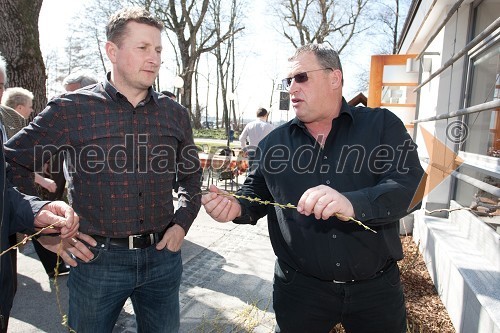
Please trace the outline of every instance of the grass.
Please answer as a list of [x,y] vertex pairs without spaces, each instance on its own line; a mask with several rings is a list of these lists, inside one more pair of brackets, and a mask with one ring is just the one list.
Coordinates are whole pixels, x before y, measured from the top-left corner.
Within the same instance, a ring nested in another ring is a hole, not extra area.
[[[227,136],[226,132],[224,128],[216,129],[208,129],[204,128],[202,129],[193,129],[193,136],[196,138],[217,139],[222,140],[227,140]],[[238,138],[240,133],[236,130],[234,133],[234,138],[236,139]]]
[[246,305],[242,308],[236,311],[234,318],[230,319],[225,318],[222,313],[225,311],[219,310],[211,319],[204,315],[200,324],[193,330],[189,333],[223,333],[227,332],[250,333],[255,332],[258,326],[264,325],[264,327],[269,327],[269,333],[274,332],[274,317],[271,318],[267,312],[271,305],[271,298],[270,296],[262,310],[258,305],[260,301],[254,301]]

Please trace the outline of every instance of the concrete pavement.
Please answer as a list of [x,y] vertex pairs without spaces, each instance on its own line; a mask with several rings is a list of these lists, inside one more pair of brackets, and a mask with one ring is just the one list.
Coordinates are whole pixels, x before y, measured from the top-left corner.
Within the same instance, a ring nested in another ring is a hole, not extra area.
[[[272,250],[268,235],[266,219],[260,220],[256,226],[217,223],[210,218],[202,207],[198,216],[188,234],[182,248],[183,266],[184,270],[180,291],[181,321],[180,332],[274,332],[274,314],[272,308],[272,283],[275,256]],[[67,315],[67,276],[59,277],[57,287],[50,282],[32,247],[28,245],[18,256],[18,274],[19,284],[9,325],[9,332],[15,333],[46,332],[55,333],[68,331],[61,325],[62,315]],[[121,313],[113,333],[136,332],[134,315],[131,303],[127,301]],[[60,311],[58,304],[58,298],[60,302]]]

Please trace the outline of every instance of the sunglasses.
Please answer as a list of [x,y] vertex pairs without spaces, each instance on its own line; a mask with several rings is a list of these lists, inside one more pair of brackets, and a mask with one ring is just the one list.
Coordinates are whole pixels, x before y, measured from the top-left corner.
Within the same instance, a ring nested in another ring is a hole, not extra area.
[[312,70],[300,73],[297,74],[292,77],[286,78],[282,80],[283,88],[283,89],[288,90],[290,90],[289,89],[293,79],[297,83],[303,83],[307,81],[308,81],[309,77],[308,78],[308,73],[325,70],[334,70],[331,68],[324,68],[320,69]]

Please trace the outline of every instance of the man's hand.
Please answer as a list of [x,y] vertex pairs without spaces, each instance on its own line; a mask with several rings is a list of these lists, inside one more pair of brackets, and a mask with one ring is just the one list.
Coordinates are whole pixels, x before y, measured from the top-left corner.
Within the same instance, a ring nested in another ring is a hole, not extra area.
[[215,220],[219,222],[228,222],[233,220],[241,215],[241,206],[236,198],[228,195],[217,195],[220,194],[224,194],[228,193],[218,189],[215,185],[211,185],[209,189],[211,193],[203,195],[201,201],[207,213]]
[[165,248],[172,252],[176,252],[180,250],[182,244],[185,236],[185,230],[179,225],[175,224],[168,229],[167,229],[162,239],[156,246],[156,250],[161,250]]
[[46,178],[37,173],[35,173],[35,182],[48,191],[52,193],[56,192],[57,188],[57,184],[51,179],[50,178]]
[[336,214],[343,215],[336,217],[344,221],[347,221],[349,217],[354,217],[354,210],[350,201],[343,195],[330,187],[324,185],[321,185],[311,188],[304,192],[299,201],[297,207],[298,212],[307,216],[314,214],[315,218],[326,220]]
[[54,228],[45,229],[43,233],[60,233],[62,238],[71,238],[77,233],[79,226],[79,217],[69,205],[62,201],[54,201],[43,206],[36,216],[34,222],[36,228],[44,228],[55,223]]
[[[78,232],[75,237],[67,238],[63,238],[56,236],[39,237],[38,239],[39,243],[49,250],[60,255],[64,262],[73,267],[77,266],[77,261],[71,256],[73,255],[86,263],[95,257],[85,243],[93,246],[97,245],[96,241],[90,236],[80,232]],[[86,242],[82,244],[81,240]]]

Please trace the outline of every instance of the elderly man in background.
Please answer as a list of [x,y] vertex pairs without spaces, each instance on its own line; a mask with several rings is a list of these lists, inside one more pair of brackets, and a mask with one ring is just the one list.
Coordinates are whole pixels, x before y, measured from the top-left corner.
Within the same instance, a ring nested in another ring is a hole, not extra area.
[[98,82],[91,74],[81,71],[77,71],[72,73],[65,77],[62,83],[63,86],[66,92],[71,92],[81,88],[94,84]]

